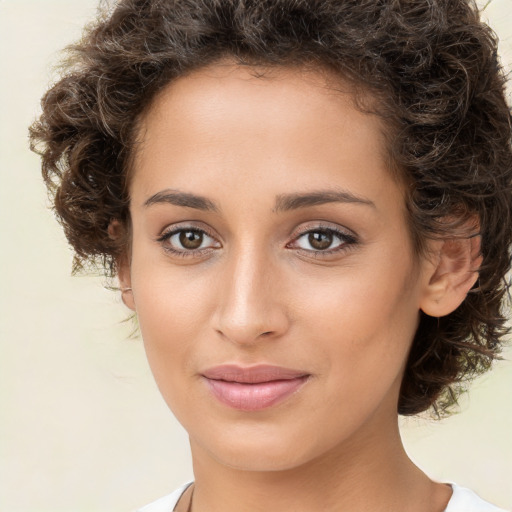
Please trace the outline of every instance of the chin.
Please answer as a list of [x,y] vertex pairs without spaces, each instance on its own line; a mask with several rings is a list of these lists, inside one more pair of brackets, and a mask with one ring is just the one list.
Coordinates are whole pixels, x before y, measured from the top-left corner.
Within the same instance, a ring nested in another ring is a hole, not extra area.
[[[305,442],[305,436],[281,435],[272,435],[267,432],[251,433],[246,431],[242,434],[224,433],[221,438],[213,439],[213,435],[204,442],[196,443],[191,439],[191,445],[193,452],[195,446],[205,452],[218,463],[237,470],[258,472],[279,471],[285,471],[298,467],[319,455],[322,451],[321,447],[312,447],[310,443]],[[307,452],[301,447],[308,447]]]
[[263,452],[261,448],[257,450],[246,450],[240,453],[233,452],[220,454],[216,458],[219,463],[236,470],[254,472],[273,472],[290,470],[300,466],[307,462],[307,457],[301,457],[294,453],[288,453],[286,454],[281,451],[276,453]]

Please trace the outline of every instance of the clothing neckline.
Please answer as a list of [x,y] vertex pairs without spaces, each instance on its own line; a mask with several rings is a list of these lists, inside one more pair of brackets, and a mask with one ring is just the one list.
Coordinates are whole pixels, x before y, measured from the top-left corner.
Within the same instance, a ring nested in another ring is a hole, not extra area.
[[[489,503],[481,498],[474,492],[468,488],[462,487],[452,482],[446,482],[452,489],[452,495],[447,506],[443,512],[507,512],[507,511]],[[137,512],[172,512],[185,491],[194,481],[189,481],[170,494],[163,497],[139,509]]]

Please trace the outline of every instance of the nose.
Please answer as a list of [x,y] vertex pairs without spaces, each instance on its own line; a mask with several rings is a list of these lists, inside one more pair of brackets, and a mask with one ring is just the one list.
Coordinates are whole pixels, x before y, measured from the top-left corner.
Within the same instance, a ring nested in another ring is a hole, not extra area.
[[225,262],[222,271],[218,275],[218,282],[217,304],[214,316],[214,327],[218,334],[235,344],[242,345],[251,345],[264,339],[275,339],[284,334],[289,326],[286,301],[283,295],[282,281],[279,270],[264,254],[260,254],[255,250],[248,248],[231,255]]

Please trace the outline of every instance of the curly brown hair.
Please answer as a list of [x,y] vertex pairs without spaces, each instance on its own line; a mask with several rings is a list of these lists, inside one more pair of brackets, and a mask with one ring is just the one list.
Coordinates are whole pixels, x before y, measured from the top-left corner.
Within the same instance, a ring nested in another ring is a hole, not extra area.
[[108,235],[108,227],[113,218],[129,228],[128,189],[130,159],[133,155],[137,122],[157,93],[176,77],[228,57],[243,65],[308,66],[327,68],[377,100],[376,114],[382,117],[390,129],[388,140],[390,161],[409,185],[407,204],[413,240],[420,254],[427,238],[457,236],[458,230],[471,216],[479,218],[483,262],[476,284],[456,312],[438,319],[423,314],[410,354],[401,389],[398,413],[411,416],[432,407],[439,413],[455,403],[462,384],[487,369],[498,355],[506,332],[505,310],[512,230],[512,166],[511,115],[505,99],[505,76],[497,58],[497,40],[491,29],[481,21],[474,1],[470,0],[123,0],[109,13],[104,12],[85,32],[80,42],[70,47],[64,75],[42,98],[43,113],[30,129],[31,147],[42,156],[43,175],[54,202],[55,211],[75,252],[74,272],[94,263],[112,277],[126,246]]

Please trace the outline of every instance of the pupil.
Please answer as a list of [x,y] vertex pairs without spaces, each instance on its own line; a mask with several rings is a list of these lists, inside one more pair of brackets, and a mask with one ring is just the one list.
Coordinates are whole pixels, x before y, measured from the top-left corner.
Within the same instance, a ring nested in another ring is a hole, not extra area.
[[180,233],[179,238],[180,242],[184,248],[191,249],[197,249],[202,244],[203,238],[202,234],[198,232],[194,231],[184,231]]
[[309,233],[308,240],[312,247],[319,250],[323,250],[328,248],[332,243],[333,237],[331,233],[313,232],[315,233]]

